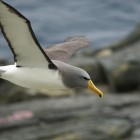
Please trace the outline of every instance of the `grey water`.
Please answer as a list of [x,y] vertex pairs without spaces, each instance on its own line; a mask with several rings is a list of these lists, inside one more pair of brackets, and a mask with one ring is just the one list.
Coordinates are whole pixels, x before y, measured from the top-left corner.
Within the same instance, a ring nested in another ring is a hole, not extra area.
[[[62,42],[65,39],[70,36],[82,35],[86,36],[90,39],[92,43],[91,47],[94,49],[102,48],[121,39],[134,29],[134,28],[140,21],[140,0],[14,0],[10,1],[8,0],[4,0],[8,3],[14,7],[22,13],[26,17],[31,21],[31,24],[36,36],[43,48],[47,47],[48,45]],[[12,54],[5,40],[0,33],[0,59],[4,58],[4,59],[12,57]]]

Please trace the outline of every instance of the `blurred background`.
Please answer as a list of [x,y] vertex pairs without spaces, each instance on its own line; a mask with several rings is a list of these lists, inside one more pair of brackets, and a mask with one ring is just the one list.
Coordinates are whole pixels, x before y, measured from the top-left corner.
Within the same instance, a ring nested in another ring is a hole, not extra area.
[[[70,0],[72,1],[64,0],[26,0],[22,1],[16,0],[11,1],[3,0],[13,6],[32,22],[31,24],[36,36],[44,49],[49,45],[63,42],[67,37],[83,35],[87,37],[91,40],[91,48],[81,51],[72,58],[70,62],[71,63],[87,70],[96,84],[105,94],[102,100],[86,90],[77,90],[72,93],[65,92],[53,93],[48,93],[45,96],[43,91],[36,91],[19,87],[1,79],[0,82],[0,140],[73,140],[139,140],[140,138],[140,114],[139,110],[140,106],[140,23],[140,0],[84,0]],[[5,40],[0,31],[0,65],[5,65],[13,63],[13,56]]]

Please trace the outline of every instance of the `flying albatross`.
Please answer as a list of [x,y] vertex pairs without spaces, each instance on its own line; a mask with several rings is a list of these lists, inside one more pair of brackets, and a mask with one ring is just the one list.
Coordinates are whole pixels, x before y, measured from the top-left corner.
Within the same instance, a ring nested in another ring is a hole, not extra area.
[[15,9],[6,3],[0,0],[0,27],[4,37],[7,41],[10,48],[14,56],[15,65],[2,66],[0,68],[0,78],[7,80],[15,84],[26,88],[39,89],[51,89],[49,90],[58,89],[71,89],[79,87],[83,88],[87,88],[98,94],[102,98],[103,94],[93,83],[88,73],[82,69],[68,64],[66,62],[75,52],[81,48],[88,47],[89,45],[89,40],[84,37],[73,37],[69,38],[63,43],[52,46],[44,50],[41,47],[34,34],[30,24],[30,21]]

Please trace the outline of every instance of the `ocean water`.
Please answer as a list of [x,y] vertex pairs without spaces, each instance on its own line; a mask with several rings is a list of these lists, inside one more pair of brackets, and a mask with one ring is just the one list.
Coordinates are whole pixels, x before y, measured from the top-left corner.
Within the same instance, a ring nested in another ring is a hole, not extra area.
[[[140,0],[14,0],[10,1],[8,0],[4,0],[7,2],[18,10],[31,21],[32,27],[35,33],[35,34],[43,48],[47,47],[48,45],[62,42],[65,39],[70,36],[81,35],[87,36],[91,40],[92,44],[91,46],[94,50],[102,47],[106,47],[108,45],[121,39],[134,29],[134,28],[140,21]],[[5,58],[12,58],[12,53],[8,47],[6,42],[0,34],[0,59]]]

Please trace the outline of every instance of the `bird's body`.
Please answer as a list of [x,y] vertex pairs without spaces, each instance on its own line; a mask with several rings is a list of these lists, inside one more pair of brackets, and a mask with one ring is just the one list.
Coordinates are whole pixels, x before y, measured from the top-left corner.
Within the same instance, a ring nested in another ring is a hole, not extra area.
[[[3,72],[0,77],[11,82],[15,84],[26,88],[37,89],[49,90],[58,89],[58,90],[71,88],[75,88],[75,86],[71,84],[75,84],[75,81],[73,81],[74,77],[73,72],[74,69],[78,73],[80,69],[84,74],[84,72],[83,70],[79,68],[65,63],[57,60],[52,60],[52,62],[60,69],[54,70],[42,68],[38,68],[20,67],[16,67],[16,65],[2,66],[0,69]],[[65,85],[61,74],[59,73],[63,73],[64,78],[66,75],[69,80],[69,84],[66,88],[66,82]]]
[[48,90],[59,89],[66,89],[66,88],[63,83],[62,84],[61,78],[58,71],[53,71],[48,69],[40,68],[36,68],[20,67],[21,68],[14,66],[16,65],[11,65],[7,66],[4,66],[0,68],[0,70],[6,71],[2,73],[1,78],[2,78],[11,82],[17,85],[27,88],[36,89],[41,90],[39,89]]
[[44,51],[41,47],[34,34],[30,24],[29,20],[11,6],[1,0],[0,1],[0,27],[3,34],[8,43],[9,46],[14,55],[15,65],[4,66],[0,67],[0,78],[7,80],[17,85],[27,88],[46,90],[52,90],[71,89],[79,87],[88,88],[95,92],[101,96],[104,94],[94,86],[87,72],[80,68],[65,63],[66,60],[73,55],[73,53],[81,48],[88,47],[89,45],[89,40],[83,36],[77,37],[73,37],[69,38],[63,43],[57,44],[47,48]]

